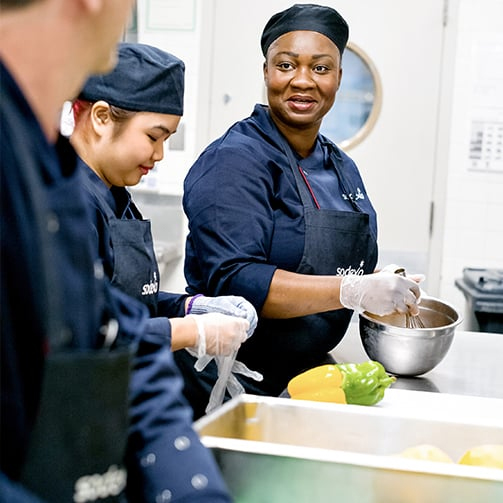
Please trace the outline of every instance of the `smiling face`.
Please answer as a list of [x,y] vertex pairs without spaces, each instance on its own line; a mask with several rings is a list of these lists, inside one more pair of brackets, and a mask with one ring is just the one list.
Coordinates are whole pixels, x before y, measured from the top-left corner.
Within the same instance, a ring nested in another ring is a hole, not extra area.
[[283,35],[273,42],[269,48],[264,66],[264,77],[267,90],[267,95],[272,119],[283,133],[289,130],[309,130],[317,133],[323,118],[333,105],[340,83],[342,72],[340,65],[340,54],[338,48],[328,37],[313,31],[293,31]]
[[137,185],[140,181],[141,177],[145,175],[153,168],[155,163],[163,158],[164,152],[164,143],[176,130],[180,121],[181,116],[147,112],[139,112],[122,122],[111,121],[110,110],[107,106],[102,105],[102,109],[95,110],[92,114],[92,120],[95,125],[95,130],[98,134],[98,138],[93,147],[92,161],[88,163],[109,188],[112,185],[120,187]]

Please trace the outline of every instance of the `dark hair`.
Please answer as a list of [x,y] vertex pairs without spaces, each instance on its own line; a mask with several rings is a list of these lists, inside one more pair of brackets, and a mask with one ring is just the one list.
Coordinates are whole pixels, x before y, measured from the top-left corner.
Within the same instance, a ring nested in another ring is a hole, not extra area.
[[0,7],[3,8],[9,9],[10,8],[19,8],[28,6],[28,5],[36,3],[40,1],[41,0],[0,0]]
[[[133,117],[138,112],[123,109],[110,104],[109,103],[110,116],[114,124],[114,132],[113,136],[114,138],[118,136],[122,130],[125,123]],[[73,102],[72,107],[73,115],[74,113],[75,122],[78,122],[82,114],[83,114],[92,107],[93,103],[86,100],[78,99]]]
[[125,122],[134,116],[137,112],[133,111],[126,110],[122,108],[114,106],[115,105],[109,105],[110,107],[110,111],[112,119],[116,122],[120,123]]
[[127,110],[117,107],[113,105],[109,105],[110,109],[110,115],[115,125],[114,129],[113,138],[115,139],[122,131],[124,126],[133,116],[137,114],[137,112]]

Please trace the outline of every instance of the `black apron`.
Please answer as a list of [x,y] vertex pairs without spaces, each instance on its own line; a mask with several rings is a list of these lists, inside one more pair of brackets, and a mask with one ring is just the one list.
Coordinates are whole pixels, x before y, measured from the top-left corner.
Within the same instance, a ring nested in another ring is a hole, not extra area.
[[[53,236],[56,241],[55,251],[66,250],[53,259],[65,276],[63,289],[66,299],[67,331],[49,332],[50,351],[45,360],[40,406],[21,480],[24,485],[47,502],[96,501],[102,503],[123,502],[126,474],[123,464],[128,428],[128,393],[132,351],[129,347],[94,349],[99,343],[97,334],[105,300],[104,291],[93,278],[92,252],[82,254],[82,249],[89,245],[87,211],[81,191],[82,181],[78,173],[51,187],[49,201],[52,212],[58,217],[56,223],[60,230]],[[117,333],[112,322],[109,326],[112,344]]]
[[21,481],[29,489],[49,503],[80,501],[93,501],[101,503],[125,503],[126,472],[124,458],[128,432],[128,394],[131,363],[133,356],[131,348],[124,347],[119,349],[86,351],[63,351],[50,354],[45,363],[43,386],[39,411]]
[[160,279],[158,265],[155,254],[150,221],[142,219],[141,214],[131,200],[124,213],[128,211],[135,218],[125,219],[118,219],[109,204],[101,194],[96,194],[101,206],[105,213],[109,226],[110,237],[114,255],[114,263],[112,279],[112,284],[128,295],[137,299],[147,306],[151,316],[157,315],[157,305]]
[[[345,308],[333,311],[288,319],[268,319],[260,318],[257,328],[252,336],[239,350],[237,358],[251,369],[263,373],[263,381],[257,382],[247,378],[239,378],[247,393],[262,395],[280,396],[291,378],[309,368],[333,361],[329,353],[342,339],[348,327],[353,312]],[[371,230],[369,215],[361,211],[355,201],[350,200],[354,211],[342,211],[327,209],[318,209],[314,206],[312,197],[299,171],[298,164],[288,143],[282,138],[284,152],[288,157],[304,209],[305,241],[303,255],[296,272],[311,275],[340,275],[342,270],[365,274],[373,272],[377,262],[377,241]],[[175,358],[185,377],[185,394],[194,409],[195,418],[202,416],[217,376],[216,367],[212,361],[201,374],[193,369],[194,359],[184,351],[177,351]],[[331,162],[337,174],[342,190],[347,194],[351,194],[340,168],[341,160],[336,149],[330,141],[324,141],[325,146],[329,149]]]
[[[287,319],[260,319],[257,329],[238,355],[249,367],[265,374],[262,383],[248,382],[247,391],[252,393],[278,395],[282,392],[291,378],[309,368],[333,361],[329,353],[342,339],[349,325],[353,311],[345,309]],[[288,157],[304,209],[305,239],[303,256],[296,270],[299,274],[320,275],[340,275],[344,270],[359,274],[367,274],[373,272],[377,262],[377,242],[371,231],[369,215],[361,211],[356,202],[350,199],[353,211],[344,211],[316,208],[311,194],[300,172],[300,168],[289,145],[283,140],[283,149]],[[329,158],[336,173],[342,190],[347,194],[352,193],[340,168],[341,162],[337,151],[331,142],[327,141],[323,143],[329,150]]]

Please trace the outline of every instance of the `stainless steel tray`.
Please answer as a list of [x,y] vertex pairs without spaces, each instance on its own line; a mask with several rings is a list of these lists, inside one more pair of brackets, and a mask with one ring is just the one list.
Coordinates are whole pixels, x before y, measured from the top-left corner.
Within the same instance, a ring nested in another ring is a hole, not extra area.
[[470,408],[470,397],[461,397],[460,407],[452,417],[445,411],[415,414],[411,408],[369,407],[308,402],[285,399],[242,395],[194,423],[204,444],[212,450],[233,495],[237,503],[320,503],[327,500],[354,503],[494,503],[503,501],[503,470],[401,458],[394,455],[409,447],[427,443],[439,447],[456,460],[469,448],[486,443],[503,444],[503,418],[499,413],[503,408],[503,401],[487,399],[488,405],[497,404],[493,415],[489,406],[481,419],[469,414],[464,418],[459,412],[464,404]]

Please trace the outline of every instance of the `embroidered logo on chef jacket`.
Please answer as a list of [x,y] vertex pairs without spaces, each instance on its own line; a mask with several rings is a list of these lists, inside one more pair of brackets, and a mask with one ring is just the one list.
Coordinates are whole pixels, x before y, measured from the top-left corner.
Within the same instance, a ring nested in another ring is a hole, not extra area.
[[359,267],[355,269],[354,267],[350,266],[346,268],[342,267],[337,268],[336,274],[341,276],[352,275],[364,275],[364,266],[365,262],[366,261],[362,260],[359,265]]
[[154,273],[154,279],[148,283],[144,284],[142,288],[142,292],[141,295],[143,296],[150,295],[154,294],[158,292],[158,286],[159,288],[157,277],[157,273]]
[[342,198],[346,200],[350,200],[355,201],[362,200],[366,199],[364,194],[359,187],[356,190],[356,194],[350,193],[346,195],[347,194],[342,194]]
[[125,489],[127,476],[126,470],[115,465],[111,465],[105,473],[101,474],[96,473],[91,475],[87,475],[79,478],[75,484],[73,500],[76,503],[84,503],[107,498],[111,496],[117,496]]

